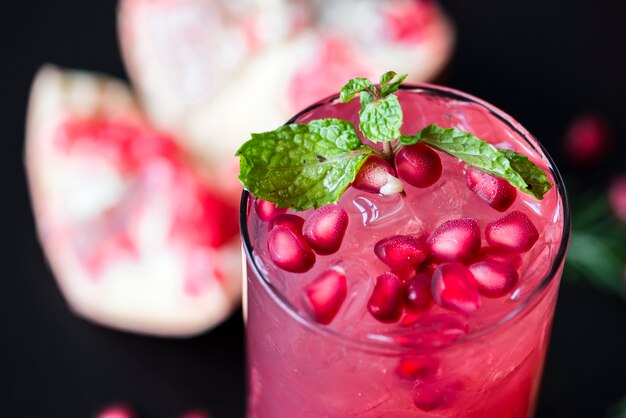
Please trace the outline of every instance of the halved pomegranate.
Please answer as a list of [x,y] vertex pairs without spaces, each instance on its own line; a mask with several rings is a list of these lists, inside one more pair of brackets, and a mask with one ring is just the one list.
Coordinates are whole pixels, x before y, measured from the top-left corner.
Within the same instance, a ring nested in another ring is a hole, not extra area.
[[237,211],[216,186],[209,183],[191,167],[172,140],[146,123],[126,87],[118,81],[85,73],[62,72],[52,67],[45,67],[37,74],[30,97],[26,145],[26,164],[35,217],[42,246],[61,289],[72,309],[80,315],[97,323],[132,332],[169,336],[187,336],[202,332],[222,321],[240,301],[240,258],[237,234]]
[[[438,74],[451,55],[454,39],[452,25],[435,2],[387,1],[369,0],[359,1],[358,13],[354,13],[354,2],[312,1],[245,2],[245,7],[237,7],[232,0],[121,0],[118,25],[121,48],[129,76],[138,90],[148,113],[156,126],[175,133],[182,146],[220,174],[237,161],[232,156],[249,134],[273,129],[298,111],[335,92],[350,78],[377,75],[391,68],[400,73],[409,73],[411,82],[430,81]],[[231,186],[238,189],[238,183],[233,176]]]

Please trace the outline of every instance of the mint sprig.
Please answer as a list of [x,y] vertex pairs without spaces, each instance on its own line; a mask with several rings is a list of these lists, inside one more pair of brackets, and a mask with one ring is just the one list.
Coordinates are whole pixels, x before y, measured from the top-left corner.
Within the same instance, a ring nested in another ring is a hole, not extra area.
[[321,119],[305,124],[296,124],[286,125],[274,131],[255,134],[235,154],[240,157],[240,171],[239,178],[243,185],[255,196],[273,202],[279,207],[287,207],[299,210],[321,206],[338,201],[342,193],[352,182],[361,166],[374,151],[371,147],[362,144],[352,124],[347,121],[336,119]]
[[360,94],[362,108],[359,112],[360,118],[359,128],[364,135],[373,142],[390,142],[400,137],[400,130],[403,116],[400,104],[396,96],[391,93],[398,91],[399,86],[408,75],[399,75],[391,70],[380,77],[380,86],[375,86],[367,78],[356,78],[349,81],[340,91],[340,101],[345,103],[353,99],[356,94]]
[[361,142],[354,126],[348,121],[337,119],[322,119],[303,124],[290,124],[269,132],[254,134],[235,154],[240,157],[240,181],[254,196],[273,202],[278,206],[301,210],[337,202],[346,188],[353,182],[359,170],[367,158],[373,154],[380,154],[393,164],[394,149],[420,142],[456,157],[475,167],[506,180],[522,191],[540,200],[552,186],[543,170],[522,155],[508,150],[501,150],[469,133],[458,129],[430,125],[411,136],[403,136],[400,131],[403,117],[401,106],[395,93],[406,77],[391,71],[382,75],[379,86],[364,78],[353,78],[340,90],[340,101],[347,102],[359,95],[361,104],[359,129],[369,141],[383,143],[383,151]]
[[421,142],[460,159],[467,163],[488,173],[504,179],[523,192],[529,194],[538,199],[542,199],[545,194],[552,186],[543,170],[530,161],[527,157],[509,150],[501,150],[469,133],[455,128],[444,128],[434,124],[426,127],[413,136],[403,136],[399,142],[404,145],[411,145]]

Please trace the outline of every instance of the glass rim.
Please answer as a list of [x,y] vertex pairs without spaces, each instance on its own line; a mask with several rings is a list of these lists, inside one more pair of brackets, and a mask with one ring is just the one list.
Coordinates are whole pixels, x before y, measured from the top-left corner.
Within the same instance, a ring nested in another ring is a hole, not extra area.
[[[553,160],[541,142],[518,122],[505,112],[489,103],[472,95],[447,87],[424,83],[409,83],[400,86],[398,89],[410,91],[421,90],[448,98],[478,104],[488,111],[490,115],[501,121],[518,134],[531,146],[541,153],[554,179],[563,214],[563,226],[560,245],[548,271],[533,290],[510,312],[495,322],[473,333],[469,333],[447,345],[427,348],[437,351],[453,348],[500,329],[505,324],[528,313],[546,288],[558,273],[564,261],[570,237],[571,223],[571,214],[564,181]],[[319,323],[301,314],[296,308],[271,282],[262,272],[255,261],[248,228],[248,204],[251,193],[244,188],[241,199],[239,218],[243,249],[247,264],[251,265],[263,288],[278,305],[300,324],[322,335],[339,340],[344,344],[357,346],[361,350],[397,350],[402,351],[425,348],[426,346],[401,344],[390,340],[371,340],[345,335]],[[288,120],[286,124],[293,123],[303,115],[317,108],[337,102],[339,94],[333,94],[305,108]]]

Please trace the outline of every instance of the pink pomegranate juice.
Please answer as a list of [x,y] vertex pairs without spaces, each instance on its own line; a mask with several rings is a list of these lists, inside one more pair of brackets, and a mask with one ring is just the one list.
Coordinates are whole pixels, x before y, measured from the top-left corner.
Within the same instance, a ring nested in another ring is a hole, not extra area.
[[[247,255],[246,303],[248,362],[248,417],[262,418],[297,417],[478,417],[519,418],[532,416],[549,336],[569,227],[568,211],[560,178],[534,138],[512,119],[484,102],[452,90],[427,86],[401,89],[397,94],[404,113],[403,133],[409,135],[432,123],[467,131],[494,145],[521,153],[545,170],[554,187],[540,201],[516,190],[446,154],[434,151],[434,157],[415,148],[406,151],[420,154],[429,175],[404,183],[404,192],[387,196],[350,186],[337,204],[300,212],[277,210],[273,205],[245,194],[242,208],[244,245]],[[346,119],[358,126],[358,103],[327,100],[296,116],[295,123],[327,117]],[[414,168],[396,153],[396,169],[400,177]]]

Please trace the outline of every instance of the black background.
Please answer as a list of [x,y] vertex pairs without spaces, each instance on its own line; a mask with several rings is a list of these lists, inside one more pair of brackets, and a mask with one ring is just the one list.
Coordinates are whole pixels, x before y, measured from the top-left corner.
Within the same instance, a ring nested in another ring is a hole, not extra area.
[[[36,240],[22,164],[23,130],[28,89],[35,71],[44,62],[107,73],[126,79],[118,48],[115,29],[115,1],[65,1],[5,2],[2,13],[3,69],[3,168],[5,223],[1,234],[9,268],[2,274],[2,320],[5,331],[0,335],[1,361],[0,417],[89,417],[107,402],[122,400],[137,408],[140,417],[173,417],[194,406],[208,409],[216,417],[244,417],[244,345],[241,313],[208,334],[189,340],[167,340],[130,335],[95,326],[72,316],[59,293]],[[546,145],[557,161],[574,193],[589,186],[602,187],[612,174],[625,170],[626,140],[626,3],[622,0],[528,0],[521,2],[477,0],[443,2],[459,29],[456,55],[445,80],[448,85],[479,96],[515,116]],[[537,417],[604,417],[609,406],[626,394],[626,304],[615,297],[566,283],[561,289]],[[597,111],[605,115],[614,126],[620,144],[608,163],[594,171],[575,171],[565,163],[559,144],[569,121],[585,111]]]

